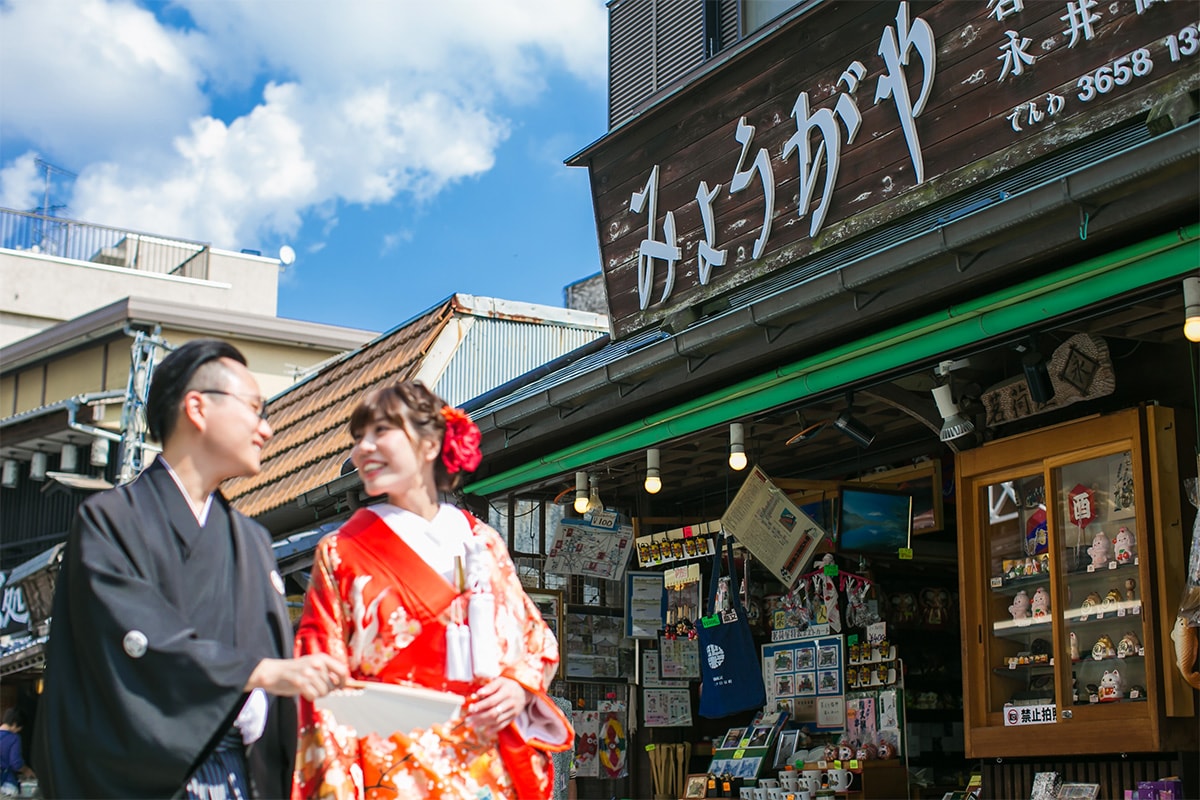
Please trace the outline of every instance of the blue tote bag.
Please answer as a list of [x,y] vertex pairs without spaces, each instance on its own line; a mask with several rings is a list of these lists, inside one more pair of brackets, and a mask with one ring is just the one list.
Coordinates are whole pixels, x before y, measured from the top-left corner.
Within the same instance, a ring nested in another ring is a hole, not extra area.
[[702,681],[700,690],[699,715],[708,718],[719,718],[763,706],[766,700],[761,662],[751,632],[746,612],[741,603],[734,566],[732,537],[728,537],[726,558],[731,579],[731,609],[714,614],[715,597],[721,571],[721,550],[719,541],[715,549],[713,570],[705,612],[697,628],[699,643]]

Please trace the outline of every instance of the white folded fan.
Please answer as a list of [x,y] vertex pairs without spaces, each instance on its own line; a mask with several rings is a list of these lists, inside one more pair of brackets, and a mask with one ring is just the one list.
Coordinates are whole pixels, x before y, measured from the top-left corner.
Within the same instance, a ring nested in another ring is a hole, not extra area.
[[428,728],[434,724],[447,722],[458,715],[464,698],[457,694],[416,687],[369,682],[365,682],[346,689],[339,689],[314,701],[315,708],[330,711],[339,724],[353,727],[361,738],[372,732],[385,737],[397,731],[408,733],[414,730]]

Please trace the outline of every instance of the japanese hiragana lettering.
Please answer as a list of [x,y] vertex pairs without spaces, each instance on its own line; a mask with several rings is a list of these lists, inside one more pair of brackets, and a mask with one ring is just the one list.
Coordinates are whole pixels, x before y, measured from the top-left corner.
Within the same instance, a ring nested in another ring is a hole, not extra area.
[[768,151],[764,148],[759,149],[749,169],[744,167],[756,129],[742,117],[739,121],[734,138],[743,146],[730,186],[730,195],[745,190],[753,176],[757,171],[763,188],[765,200],[764,221],[759,237],[755,240],[752,257],[756,259],[761,256],[771,231],[774,208],[774,196],[775,190],[773,170]]
[[[897,11],[895,27],[888,26],[881,39],[878,52],[884,59],[886,71],[878,80],[874,104],[890,97],[894,101],[914,168],[915,180],[918,185],[924,181],[923,157],[914,119],[922,113],[930,95],[936,70],[936,50],[933,31],[927,22],[918,17],[909,25],[909,11],[907,2],[901,2]],[[910,99],[905,71],[914,50],[921,57],[923,68],[922,87],[915,103]]]
[[701,180],[698,185],[696,197],[700,210],[705,238],[698,243],[697,258],[699,283],[706,286],[709,281],[712,267],[719,267],[725,264],[727,256],[727,250],[715,248],[715,223],[712,202],[721,191],[722,185],[718,184],[710,191],[705,181]]
[[663,225],[664,241],[654,239],[658,194],[659,165],[655,164],[643,190],[631,195],[630,210],[639,214],[648,206],[647,221],[647,236],[640,244],[637,264],[639,305],[642,310],[647,308],[655,274],[653,262],[657,259],[665,261],[667,265],[666,283],[659,302],[664,301],[671,293],[675,279],[675,265],[681,257],[681,250],[676,244],[676,232],[674,212],[666,212]]

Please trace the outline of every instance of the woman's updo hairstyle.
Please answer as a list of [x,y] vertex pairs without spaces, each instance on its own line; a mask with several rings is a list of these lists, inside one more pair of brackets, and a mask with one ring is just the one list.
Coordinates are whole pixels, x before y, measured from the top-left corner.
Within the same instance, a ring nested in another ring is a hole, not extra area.
[[439,448],[439,456],[434,462],[435,487],[441,492],[450,492],[456,489],[461,481],[462,473],[450,474],[442,457],[446,427],[446,422],[441,410],[447,404],[420,381],[402,381],[372,391],[352,412],[349,423],[350,434],[356,438],[376,419],[383,419],[394,425],[404,428],[414,437],[437,441]]

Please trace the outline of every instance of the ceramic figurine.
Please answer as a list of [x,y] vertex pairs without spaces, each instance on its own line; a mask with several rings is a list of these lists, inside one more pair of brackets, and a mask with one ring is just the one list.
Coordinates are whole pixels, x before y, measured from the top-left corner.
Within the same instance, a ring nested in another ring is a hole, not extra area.
[[1081,659],[1077,635],[1073,630],[1069,635],[1069,641],[1070,657],[1072,661],[1078,661]]
[[1099,690],[1097,684],[1087,684],[1088,692],[1088,703],[1094,704],[1099,702]]
[[890,741],[882,740],[877,749],[877,755],[879,759],[890,759],[896,757],[896,751],[894,746]]
[[1098,592],[1093,591],[1089,593],[1081,605],[1081,609],[1090,609],[1094,608],[1098,609],[1102,602],[1102,599]]
[[1135,595],[1136,581],[1132,578],[1127,578],[1124,584],[1125,588],[1125,596],[1127,601],[1131,601],[1135,600]]
[[1114,545],[1115,560],[1120,564],[1127,564],[1132,562],[1135,555],[1136,542],[1133,535],[1127,527],[1121,526],[1118,531],[1117,535],[1113,541]]
[[1097,568],[1105,566],[1111,559],[1111,542],[1103,532],[1098,532],[1094,538],[1092,546],[1087,549],[1088,554],[1092,560],[1092,566]]
[[1035,621],[1047,621],[1050,609],[1050,596],[1043,587],[1038,587],[1035,592],[1031,601],[1032,616]]
[[1079,694],[1077,678],[1074,672],[1072,674],[1072,701],[1075,705],[1079,703]]
[[1117,653],[1118,657],[1124,658],[1138,655],[1141,647],[1139,639],[1133,631],[1128,631],[1117,644]]
[[1091,652],[1093,660],[1103,660],[1107,658],[1112,658],[1116,656],[1116,651],[1113,643],[1110,637],[1106,634],[1100,636],[1092,648]]
[[1099,702],[1113,702],[1119,700],[1124,696],[1122,679],[1119,671],[1114,669],[1103,673],[1099,686]]
[[1134,684],[1136,685],[1131,686],[1128,696],[1129,699],[1133,700],[1145,698],[1146,692],[1145,688],[1143,686]]
[[831,743],[824,746],[824,760],[828,762],[836,759],[838,755],[838,749],[837,745]]
[[1008,609],[1014,620],[1022,620],[1030,617],[1030,600],[1025,590],[1020,590],[1014,597],[1013,602]]
[[889,675],[888,663],[884,662],[878,665],[877,670],[877,676],[880,683],[887,683]]
[[873,760],[877,754],[877,750],[875,746],[869,742],[867,742],[858,746],[855,752],[855,758],[861,761],[866,760]]
[[1118,590],[1114,588],[1108,591],[1102,603],[1103,608],[1107,611],[1115,610],[1120,601],[1120,594]]
[[837,759],[844,761],[848,761],[854,758],[854,748],[847,742],[843,741],[837,748]]

